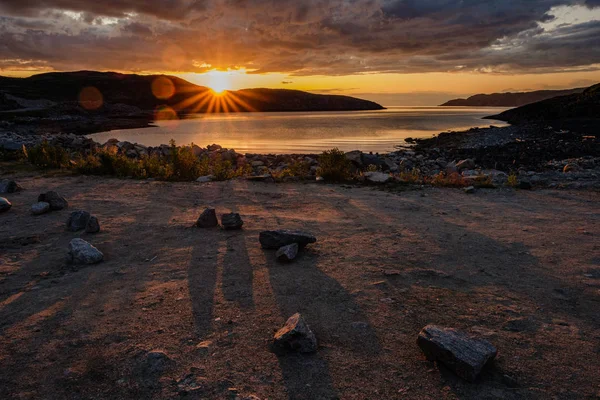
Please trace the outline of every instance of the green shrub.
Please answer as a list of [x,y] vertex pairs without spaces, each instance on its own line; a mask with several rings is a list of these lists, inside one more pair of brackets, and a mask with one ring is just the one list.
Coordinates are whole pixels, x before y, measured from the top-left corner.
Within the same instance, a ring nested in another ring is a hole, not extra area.
[[351,164],[342,151],[336,148],[322,152],[319,158],[320,166],[317,172],[318,175],[322,177],[327,181],[331,181],[335,182],[348,180],[351,175]]
[[24,152],[29,162],[37,167],[45,169],[69,167],[69,153],[61,147],[51,145],[45,140],[40,144],[27,149],[24,147]]
[[507,185],[512,187],[516,187],[518,184],[518,178],[515,172],[511,172],[507,179]]

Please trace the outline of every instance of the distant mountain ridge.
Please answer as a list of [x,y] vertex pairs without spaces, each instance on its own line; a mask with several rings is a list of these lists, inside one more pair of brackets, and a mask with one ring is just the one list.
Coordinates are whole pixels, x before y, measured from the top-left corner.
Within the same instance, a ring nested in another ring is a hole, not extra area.
[[[30,100],[42,99],[63,104],[72,103],[76,105],[82,90],[87,87],[96,88],[101,94],[105,105],[123,104],[136,107],[144,111],[151,111],[162,106],[169,106],[179,113],[199,112],[248,111],[344,111],[385,109],[381,105],[370,101],[347,96],[325,95],[292,90],[266,89],[246,89],[238,91],[228,91],[220,95],[215,95],[210,88],[199,86],[177,77],[164,75],[140,75],[109,72],[80,71],[72,72],[46,73],[25,78],[0,77],[0,109],[6,110],[14,106],[14,97]],[[153,82],[161,78],[171,81],[173,95],[159,98],[153,93]],[[211,103],[213,96],[215,101]]]
[[528,92],[482,94],[478,94],[465,99],[458,99],[450,100],[440,106],[461,106],[484,107],[518,107],[559,96],[582,93],[586,88],[576,88],[565,90],[544,90]]
[[583,90],[585,91],[579,93],[556,97],[517,108],[508,110],[497,115],[487,117],[485,118],[505,121],[515,125],[530,123],[542,123],[552,122],[553,125],[577,121],[594,124],[594,126],[600,125],[600,83]]

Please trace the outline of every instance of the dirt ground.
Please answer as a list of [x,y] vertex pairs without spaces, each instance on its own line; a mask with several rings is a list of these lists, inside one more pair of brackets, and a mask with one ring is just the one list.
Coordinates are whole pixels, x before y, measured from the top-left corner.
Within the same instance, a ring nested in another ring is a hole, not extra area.
[[[0,399],[127,399],[131,398],[244,399],[585,399],[600,396],[600,196],[599,192],[482,190],[471,196],[458,189],[426,189],[390,193],[375,188],[292,183],[276,184],[235,181],[205,184],[152,182],[82,177],[44,177],[31,175],[18,177],[25,191],[5,196],[14,204],[10,211],[0,215]],[[442,366],[427,362],[415,342],[420,329],[430,323],[467,330],[494,343],[500,352],[495,363],[476,383],[463,382]],[[274,332],[295,312],[301,312],[319,340],[319,351],[312,355],[276,355],[269,347]],[[259,231],[277,228],[303,229],[316,234],[319,242],[308,247],[293,264],[278,264],[273,252],[260,249]],[[204,207],[215,206],[218,213],[240,212],[245,222],[243,231],[203,230],[191,227]],[[83,237],[106,254],[100,265],[75,268],[64,263],[68,244],[73,237]],[[28,212],[39,193],[54,189],[69,199],[70,209],[35,217]],[[67,232],[64,226],[70,211],[85,209],[98,217],[103,230],[97,234]]]

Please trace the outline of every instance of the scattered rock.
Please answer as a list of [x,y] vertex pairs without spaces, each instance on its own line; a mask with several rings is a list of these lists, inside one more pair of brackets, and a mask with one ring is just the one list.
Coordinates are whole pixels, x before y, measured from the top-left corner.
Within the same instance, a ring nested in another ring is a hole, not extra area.
[[86,211],[73,211],[67,221],[67,229],[73,232],[76,232],[85,229],[91,217],[90,213]]
[[366,180],[367,181],[373,183],[385,183],[391,180],[392,178],[389,174],[381,172],[367,172],[363,174]]
[[468,186],[470,187],[466,187],[463,189],[465,193],[469,194],[473,194],[477,191],[476,190],[474,186]]
[[43,194],[40,194],[38,198],[38,202],[46,202],[50,204],[50,210],[61,210],[68,207],[68,201],[63,197],[54,191],[50,191]]
[[285,246],[296,243],[298,244],[299,248],[303,248],[307,245],[317,241],[316,237],[309,233],[301,231],[283,230],[276,230],[274,231],[264,231],[259,234],[259,240],[263,249],[279,249]]
[[295,259],[298,253],[299,248],[298,243],[295,243],[279,248],[276,253],[276,256],[280,262],[289,262]]
[[31,208],[31,211],[33,215],[41,215],[46,213],[50,211],[50,204],[46,202],[40,202],[33,204]]
[[497,349],[490,343],[484,340],[473,338],[462,332],[453,329],[445,328],[433,325],[427,325],[418,335],[417,343],[426,356],[428,360],[441,362],[463,379],[473,382],[478,376],[484,367],[496,357]]
[[12,206],[12,204],[6,198],[0,197],[0,213],[8,211]]
[[205,176],[202,176],[196,179],[196,182],[203,183],[207,183],[212,181],[216,178],[215,177],[214,175],[209,175]]
[[200,228],[212,228],[218,226],[218,221],[215,208],[206,208],[199,217],[195,225]]
[[97,264],[103,260],[103,253],[89,243],[80,238],[72,239],[69,245],[69,249],[68,258],[69,262],[76,264]]
[[230,214],[226,214],[222,215],[221,219],[221,223],[224,229],[229,230],[236,230],[241,229],[244,223],[241,217],[238,213],[228,213]]
[[300,314],[296,313],[288,319],[284,327],[279,330],[274,336],[274,346],[279,349],[286,350],[297,351],[303,353],[315,352],[317,349],[317,341],[315,336]]
[[85,230],[86,233],[98,233],[100,230],[100,225],[98,220],[96,216],[91,216],[86,225]]
[[0,194],[9,193],[13,193],[21,190],[22,189],[15,181],[6,179],[4,180],[0,180]]

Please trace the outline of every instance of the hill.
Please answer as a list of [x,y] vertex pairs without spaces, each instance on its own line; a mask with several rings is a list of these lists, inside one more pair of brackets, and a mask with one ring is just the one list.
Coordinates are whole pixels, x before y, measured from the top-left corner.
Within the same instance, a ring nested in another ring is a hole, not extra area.
[[458,99],[450,100],[440,106],[456,106],[489,107],[518,107],[559,96],[581,93],[586,88],[577,88],[566,90],[546,90],[529,92],[482,94],[478,94],[465,99]]
[[505,121],[516,125],[530,123],[551,122],[555,125],[579,123],[586,124],[593,123],[596,127],[600,122],[600,83],[586,89],[581,93],[557,97],[538,102],[503,112],[497,115],[487,117],[485,118]]

